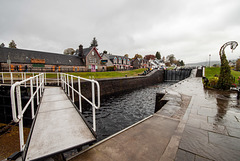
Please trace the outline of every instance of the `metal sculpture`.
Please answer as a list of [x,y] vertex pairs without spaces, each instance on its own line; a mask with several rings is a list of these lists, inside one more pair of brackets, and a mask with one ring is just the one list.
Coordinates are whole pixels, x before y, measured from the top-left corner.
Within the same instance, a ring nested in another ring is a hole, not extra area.
[[223,55],[225,51],[224,51],[227,46],[230,45],[230,49],[232,49],[232,53],[234,49],[235,50],[238,45],[239,44],[235,41],[230,41],[226,43],[220,48],[219,54],[220,56],[220,61],[222,57],[222,55]]

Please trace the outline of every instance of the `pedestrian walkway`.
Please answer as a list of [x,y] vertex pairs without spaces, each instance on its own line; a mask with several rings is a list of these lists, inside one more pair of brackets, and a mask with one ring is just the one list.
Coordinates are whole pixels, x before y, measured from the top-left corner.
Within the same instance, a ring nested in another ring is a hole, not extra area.
[[237,99],[237,94],[235,93],[211,90],[205,90],[202,85],[202,81],[201,78],[191,78],[177,84],[169,90],[175,91],[181,94],[187,94],[192,96],[191,103],[186,114],[186,123],[179,147],[176,157],[176,161],[191,160],[201,160],[234,161],[238,161],[240,157],[240,105]]
[[137,124],[87,149],[71,159],[72,160],[92,160],[104,161],[115,160],[135,160],[139,161],[143,160],[156,161],[156,160],[163,161],[173,160],[182,161],[188,161],[210,160],[223,161],[228,160],[235,161],[239,160],[240,156],[240,104],[236,98],[236,93],[224,92],[216,92],[213,90],[205,90],[203,87],[201,78],[197,78],[193,77],[184,80],[172,86],[164,91],[160,91],[166,93],[162,99],[169,101],[158,112]]
[[61,88],[62,87],[45,87],[44,95],[43,96],[38,113],[36,117],[36,121],[33,130],[28,148],[26,156],[26,160],[32,160],[39,159],[69,150],[92,142],[97,140],[71,102]]

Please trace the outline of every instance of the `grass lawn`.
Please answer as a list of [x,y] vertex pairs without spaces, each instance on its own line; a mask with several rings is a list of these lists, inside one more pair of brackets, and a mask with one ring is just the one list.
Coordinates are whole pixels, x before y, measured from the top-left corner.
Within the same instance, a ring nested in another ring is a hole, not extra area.
[[[206,78],[215,77],[213,76],[217,74],[219,77],[220,73],[220,67],[206,67],[205,70],[205,76],[208,77]],[[231,73],[235,78],[235,83],[238,83],[238,77],[240,76],[240,72],[232,70],[231,69]]]
[[[124,71],[116,71],[100,72],[71,72],[67,74],[69,74],[82,77],[84,78],[88,78],[93,76],[95,80],[96,79],[105,78],[110,78],[125,77],[127,74],[127,77],[138,76],[138,74],[141,74],[145,71],[143,70],[147,70],[148,69],[141,68],[139,69]],[[55,78],[56,76],[55,72],[54,74],[47,74],[47,78]]]

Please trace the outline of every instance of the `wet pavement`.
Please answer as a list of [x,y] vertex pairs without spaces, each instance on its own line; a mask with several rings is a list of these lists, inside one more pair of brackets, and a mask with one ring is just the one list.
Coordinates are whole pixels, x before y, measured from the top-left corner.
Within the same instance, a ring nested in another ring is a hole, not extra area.
[[159,111],[140,123],[97,144],[78,155],[72,158],[72,160],[79,160],[83,159],[88,160],[157,160],[166,161],[170,160],[183,161],[207,161],[211,160],[222,161],[228,160],[235,161],[240,160],[240,105],[236,93],[211,90],[205,90],[203,87],[201,78],[192,77],[173,85],[170,87],[160,92],[166,93],[162,99],[169,100]]
[[216,161],[225,160],[240,160],[240,107],[239,100],[237,100],[237,94],[232,92],[228,92],[212,90],[208,90],[204,89],[202,85],[201,78],[191,78],[184,81],[177,83],[169,89],[177,92],[181,94],[186,94],[193,97],[184,118],[182,121],[185,121],[185,126],[176,156],[176,161],[191,160],[218,160]]

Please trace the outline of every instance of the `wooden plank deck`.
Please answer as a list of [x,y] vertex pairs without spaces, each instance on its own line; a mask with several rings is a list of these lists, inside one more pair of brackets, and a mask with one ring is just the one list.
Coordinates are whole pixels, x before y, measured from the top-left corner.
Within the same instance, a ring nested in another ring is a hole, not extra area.
[[26,160],[33,160],[59,153],[91,142],[95,141],[96,139],[83,120],[66,95],[60,87],[46,87],[44,93],[35,124],[32,134],[28,149],[26,156]]

